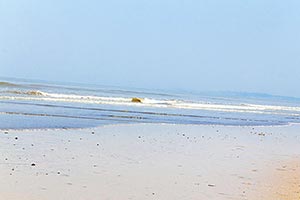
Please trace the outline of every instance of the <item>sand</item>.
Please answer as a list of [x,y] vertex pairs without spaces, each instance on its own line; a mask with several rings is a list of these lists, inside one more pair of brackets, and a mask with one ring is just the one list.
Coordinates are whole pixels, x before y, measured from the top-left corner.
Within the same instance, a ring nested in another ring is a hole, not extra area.
[[177,125],[149,124],[138,124],[136,125],[112,125],[95,128],[72,130],[32,130],[0,131],[0,199],[7,200],[98,200],[123,200],[127,199],[138,200],[144,199],[181,200],[229,199],[254,200],[260,199],[271,200],[296,200],[300,198],[300,125],[269,127],[248,127]]

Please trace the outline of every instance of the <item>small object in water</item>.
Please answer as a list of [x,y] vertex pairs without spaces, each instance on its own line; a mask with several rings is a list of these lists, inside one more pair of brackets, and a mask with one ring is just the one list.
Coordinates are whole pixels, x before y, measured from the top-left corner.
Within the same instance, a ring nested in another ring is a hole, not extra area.
[[31,164],[32,168],[33,167],[37,165],[34,163]]
[[134,97],[134,98],[131,99],[131,102],[138,103],[142,103],[142,99]]
[[18,140],[18,137],[15,137],[15,140]]
[[208,184],[209,187],[215,187],[215,185],[213,184]]
[[44,94],[42,92],[38,91],[29,91],[27,92],[26,93],[26,94],[31,95],[37,96],[41,96]]

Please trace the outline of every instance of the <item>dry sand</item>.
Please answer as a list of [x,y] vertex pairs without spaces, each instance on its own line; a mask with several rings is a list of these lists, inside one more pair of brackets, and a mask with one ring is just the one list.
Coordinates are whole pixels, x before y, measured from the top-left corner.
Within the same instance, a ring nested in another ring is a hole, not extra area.
[[7,200],[100,200],[151,199],[160,200],[204,200],[208,199],[217,200],[227,199],[246,200],[296,200],[300,199],[300,126],[296,125],[276,127],[240,127],[218,126],[167,125],[149,124],[120,125],[78,130],[40,130],[0,131],[0,199]]

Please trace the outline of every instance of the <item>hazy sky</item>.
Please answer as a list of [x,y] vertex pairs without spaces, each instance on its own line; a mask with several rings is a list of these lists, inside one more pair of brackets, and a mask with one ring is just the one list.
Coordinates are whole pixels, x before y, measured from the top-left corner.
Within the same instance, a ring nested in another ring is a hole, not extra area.
[[300,0],[154,0],[0,0],[0,76],[27,78],[73,82],[94,83],[121,86],[135,86],[147,88],[178,89],[206,91],[236,91],[259,92],[300,97]]

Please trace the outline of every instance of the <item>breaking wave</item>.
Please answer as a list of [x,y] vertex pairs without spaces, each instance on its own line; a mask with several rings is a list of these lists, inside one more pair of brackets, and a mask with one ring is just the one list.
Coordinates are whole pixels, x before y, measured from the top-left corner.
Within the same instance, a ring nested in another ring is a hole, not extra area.
[[[300,107],[268,105],[250,104],[220,104],[209,102],[199,102],[170,99],[139,98],[134,97],[130,98],[126,97],[116,97],[96,96],[86,95],[68,94],[54,93],[44,92],[36,90],[32,90],[28,91],[8,91],[2,92],[7,95],[0,96],[0,100],[10,100],[33,101],[63,102],[77,103],[90,104],[106,104],[110,105],[131,106],[143,107],[166,108],[188,109],[195,110],[203,110],[214,111],[229,112],[246,113],[269,114],[281,115],[296,116],[300,116]],[[136,101],[137,98],[141,101]]]
[[17,94],[22,95],[22,94],[25,95],[40,96],[45,96],[45,93],[44,93],[40,91],[5,91],[5,93]]
[[7,82],[0,82],[0,87],[15,87],[20,85],[18,85],[13,83]]

